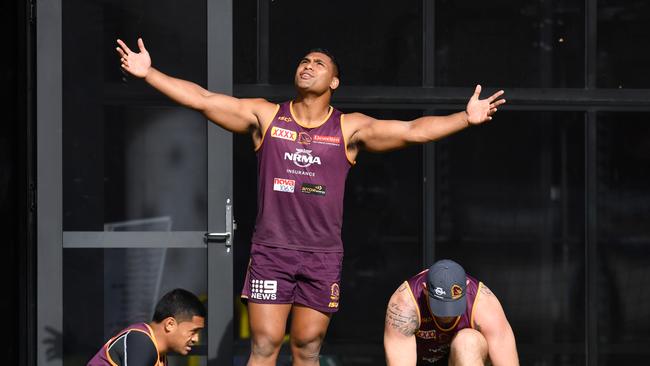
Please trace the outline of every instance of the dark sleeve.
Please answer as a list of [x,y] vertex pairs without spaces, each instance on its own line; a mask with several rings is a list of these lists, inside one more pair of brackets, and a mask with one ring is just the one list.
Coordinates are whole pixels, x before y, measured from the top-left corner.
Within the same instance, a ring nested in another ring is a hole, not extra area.
[[158,354],[151,338],[147,335],[138,331],[130,331],[126,337],[126,351],[124,357],[125,360],[124,365],[133,366],[154,366],[156,363]]

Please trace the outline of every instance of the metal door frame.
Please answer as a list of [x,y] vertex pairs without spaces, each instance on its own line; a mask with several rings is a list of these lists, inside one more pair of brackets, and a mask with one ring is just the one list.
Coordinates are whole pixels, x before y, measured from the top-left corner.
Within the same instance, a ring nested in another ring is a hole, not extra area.
[[[160,247],[161,242],[175,248],[181,243],[195,243],[189,246],[184,244],[183,248],[202,247],[207,249],[208,261],[208,297],[218,301],[208,301],[208,314],[231,314],[218,318],[213,316],[208,323],[208,364],[215,365],[232,358],[232,327],[233,301],[223,301],[224,296],[232,299],[232,251],[226,251],[223,245],[205,244],[202,239],[205,232],[161,232],[119,233],[91,232],[63,232],[62,161],[62,84],[62,2],[55,0],[40,0],[36,10],[36,74],[36,100],[37,191],[36,198],[38,206],[36,217],[37,232],[36,269],[36,364],[58,366],[63,364],[62,358],[47,359],[45,340],[51,336],[45,328],[63,331],[63,271],[62,264],[63,248],[102,247],[107,243],[113,248],[125,245],[127,238],[130,243],[136,242],[138,247]],[[232,1],[207,1],[208,89],[232,95]],[[225,166],[217,166],[210,157],[228,156],[232,155],[232,136],[213,124],[207,123],[208,232],[225,231],[226,225],[225,201],[232,198],[232,159],[228,159]],[[226,199],[216,197],[217,192],[225,192]],[[57,353],[62,354],[62,344],[57,344]],[[212,203],[219,199],[219,204]]]

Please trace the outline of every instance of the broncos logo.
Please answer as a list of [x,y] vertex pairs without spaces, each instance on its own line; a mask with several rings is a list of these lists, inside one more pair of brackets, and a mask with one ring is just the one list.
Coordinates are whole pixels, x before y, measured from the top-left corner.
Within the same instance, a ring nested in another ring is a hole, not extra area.
[[451,287],[451,293],[452,299],[457,299],[463,296],[463,292],[462,288],[458,285],[457,286],[456,284]]

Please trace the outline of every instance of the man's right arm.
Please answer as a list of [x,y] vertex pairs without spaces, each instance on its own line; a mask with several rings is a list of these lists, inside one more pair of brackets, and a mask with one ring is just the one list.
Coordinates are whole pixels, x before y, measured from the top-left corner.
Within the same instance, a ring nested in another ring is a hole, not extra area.
[[415,366],[417,362],[417,351],[415,334],[419,327],[419,318],[416,306],[413,300],[407,283],[405,282],[395,291],[390,300],[387,309],[385,321],[384,338],[384,342],[387,364],[389,366]]
[[117,50],[121,57],[121,66],[125,71],[138,78],[142,78],[150,85],[177,103],[201,112],[209,119],[226,130],[237,133],[252,133],[255,140],[261,139],[261,132],[267,127],[263,124],[271,120],[277,106],[263,99],[240,99],[225,95],[211,92],[195,83],[169,76],[151,66],[151,58],[143,43],[142,39],[138,39],[139,52],[131,51],[123,41],[119,40]]

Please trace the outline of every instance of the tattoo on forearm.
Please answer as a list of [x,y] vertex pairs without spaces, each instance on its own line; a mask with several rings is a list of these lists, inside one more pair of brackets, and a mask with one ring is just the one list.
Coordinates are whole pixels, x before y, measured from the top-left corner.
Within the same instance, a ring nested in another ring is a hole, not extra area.
[[403,307],[393,302],[391,302],[388,307],[385,321],[386,325],[391,327],[397,330],[405,336],[411,336],[417,331],[418,325],[418,318],[415,309],[403,309]]

